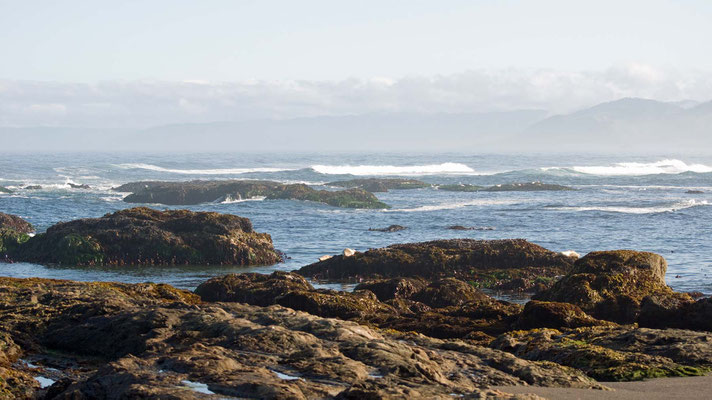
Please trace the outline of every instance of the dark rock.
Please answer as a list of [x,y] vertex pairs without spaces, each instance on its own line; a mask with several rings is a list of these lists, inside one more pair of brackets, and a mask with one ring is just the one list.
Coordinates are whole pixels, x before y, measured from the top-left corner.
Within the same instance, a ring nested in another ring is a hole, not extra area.
[[476,301],[480,302],[489,300],[489,297],[471,285],[453,278],[446,278],[434,282],[412,295],[410,299],[418,301],[434,308],[442,308],[452,306],[460,306],[468,302]]
[[386,192],[392,189],[400,190],[409,189],[416,189],[430,187],[430,184],[415,179],[393,178],[367,178],[363,179],[355,179],[343,181],[339,181],[327,183],[328,186],[332,186],[350,188],[357,188],[365,190],[369,192]]
[[[198,398],[225,397],[279,399],[331,398],[341,395],[344,399],[365,394],[401,398],[448,398],[451,393],[485,396],[487,386],[528,384],[596,388],[602,387],[571,368],[524,360],[501,351],[472,345],[461,340],[443,341],[423,336],[376,330],[353,322],[319,317],[279,306],[260,307],[236,303],[202,303],[187,292],[151,284],[86,283],[37,279],[0,278],[0,336],[22,345],[3,346],[0,360],[30,356],[40,365],[46,360],[70,359],[77,362],[54,362],[71,380],[51,388],[55,399],[121,398]],[[27,375],[23,385],[4,377],[0,384],[11,382],[14,397],[29,398],[39,394],[38,384]],[[203,384],[216,395],[209,396],[189,390],[187,381]],[[21,372],[11,366],[10,374]]]
[[166,265],[183,264],[206,265],[254,265],[273,264],[281,261],[281,256],[273,248],[271,238],[268,234],[254,232],[249,219],[232,215],[209,212],[193,212],[185,210],[160,211],[140,207],[115,212],[99,218],[83,219],[54,225],[45,232],[32,238],[10,254],[15,259],[21,261],[70,265]]
[[[514,331],[502,335],[490,344],[493,348],[510,352],[516,356],[527,360],[548,361],[578,369],[595,379],[605,381],[625,381],[674,376],[698,376],[707,373],[712,354],[707,351],[709,336],[695,335],[690,331],[658,330],[614,326],[612,327],[590,327],[567,331],[562,331],[551,329],[537,329],[529,331]],[[697,347],[698,353],[692,354]]]
[[576,189],[565,186],[554,184],[548,184],[540,182],[528,182],[524,183],[519,183],[503,184],[497,185],[483,189],[482,190],[491,192],[510,191],[571,191]]
[[127,203],[157,203],[171,205],[188,205],[227,200],[236,200],[263,197],[269,200],[282,199],[287,199],[319,202],[338,207],[380,209],[389,207],[381,202],[371,193],[358,188],[340,191],[315,190],[304,184],[293,184],[287,185],[269,181],[254,181],[224,180],[220,181],[163,182],[157,181],[135,182],[122,185],[113,189],[120,192],[134,192],[123,199]]
[[533,282],[537,279],[562,275],[570,269],[574,260],[521,239],[492,241],[463,239],[454,239],[418,243],[392,245],[385,248],[371,250],[348,257],[338,256],[301,268],[298,273],[304,276],[317,279],[341,281],[355,281],[361,279],[372,279],[402,277],[421,277],[429,280],[450,277],[465,281],[471,281],[481,287],[491,287],[523,277],[529,282]]
[[35,231],[34,227],[28,222],[20,217],[13,215],[0,212],[0,229],[8,229],[13,230],[19,233],[31,233]]
[[385,228],[369,228],[369,231],[384,232],[396,232],[404,230],[408,229],[407,228],[403,226],[399,225],[391,225]]
[[439,190],[459,192],[474,192],[482,190],[484,187],[475,185],[467,184],[449,184],[447,185],[438,185],[437,188]]
[[10,194],[14,192],[13,191],[4,187],[0,186],[0,193]]
[[484,226],[480,227],[467,227],[460,225],[451,225],[453,226],[449,226],[446,228],[450,230],[469,231],[491,231],[496,229],[493,227],[488,227]]
[[696,301],[682,296],[657,296],[649,296],[642,300],[640,315],[638,319],[639,325],[643,327],[658,328],[675,328],[695,330],[712,331],[712,298],[703,298]]
[[41,190],[42,188],[42,186],[38,185],[29,185],[24,187],[25,190]]
[[665,283],[664,278],[667,267],[665,259],[658,254],[626,250],[593,252],[576,261],[572,272],[554,284],[552,288],[535,295],[532,299],[539,300],[572,303],[596,318],[621,323],[631,323],[637,320],[643,299],[648,296],[676,297],[682,300],[689,299],[689,295],[672,291]]
[[88,189],[92,188],[88,185],[86,184],[81,184],[67,183],[71,188],[76,189]]
[[368,290],[374,293],[380,301],[385,301],[393,299],[409,299],[416,293],[420,291],[428,285],[428,281],[417,277],[412,278],[399,278],[371,281],[359,284],[354,290]]
[[591,326],[599,326],[614,325],[612,323],[595,319],[587,314],[577,306],[569,303],[545,302],[533,300],[527,303],[515,324],[516,328],[525,330],[537,328],[575,328]]
[[695,194],[695,195],[699,194],[703,194],[706,192],[699,190],[689,190],[685,192],[687,193],[685,194]]
[[280,271],[276,271],[269,275],[254,273],[230,274],[211,279],[199,285],[195,291],[204,301],[238,302],[262,306],[277,304],[277,299],[291,292],[315,290],[310,283],[298,275]]

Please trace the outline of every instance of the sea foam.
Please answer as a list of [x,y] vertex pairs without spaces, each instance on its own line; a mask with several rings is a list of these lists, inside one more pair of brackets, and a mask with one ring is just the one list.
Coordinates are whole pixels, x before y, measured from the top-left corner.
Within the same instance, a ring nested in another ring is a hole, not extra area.
[[390,175],[443,175],[447,174],[464,175],[476,174],[473,169],[464,164],[447,162],[449,163],[421,165],[402,166],[384,165],[312,165],[311,169],[319,173],[331,175],[346,175],[367,176]]
[[166,168],[151,164],[137,163],[127,163],[123,164],[117,164],[116,167],[123,169],[140,169],[177,174],[198,175],[229,175],[249,173],[292,171],[292,169],[276,168],[231,168],[209,169],[178,169]]
[[586,174],[604,176],[635,176],[665,174],[678,174],[687,172],[704,173],[708,173],[712,172],[712,167],[701,164],[688,164],[680,160],[674,159],[667,159],[649,163],[631,162],[618,163],[607,166],[575,166],[571,168],[573,171]]

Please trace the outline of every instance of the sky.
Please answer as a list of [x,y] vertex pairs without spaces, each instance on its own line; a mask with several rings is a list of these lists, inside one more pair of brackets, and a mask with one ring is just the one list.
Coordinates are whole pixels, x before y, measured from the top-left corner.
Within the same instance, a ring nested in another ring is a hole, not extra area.
[[712,87],[712,55],[706,43],[712,35],[712,2],[700,0],[678,1],[566,1],[550,0],[528,1],[405,1],[262,1],[214,0],[192,1],[0,0],[0,126],[146,126],[168,123],[353,114],[375,112],[481,112],[537,108],[560,114],[625,96],[653,98],[666,101],[709,100]]

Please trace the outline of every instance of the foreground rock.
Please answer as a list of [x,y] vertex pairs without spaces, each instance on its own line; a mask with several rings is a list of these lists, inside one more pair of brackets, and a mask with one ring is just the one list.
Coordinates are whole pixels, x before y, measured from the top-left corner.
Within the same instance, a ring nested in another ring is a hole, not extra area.
[[361,189],[352,189],[340,191],[315,190],[304,184],[282,184],[277,182],[263,181],[222,180],[215,181],[165,182],[158,181],[134,182],[122,185],[113,189],[120,192],[134,192],[123,199],[129,203],[156,203],[170,205],[190,205],[218,201],[263,198],[270,200],[283,199],[301,200],[318,202],[338,207],[379,209],[388,208],[386,204],[381,202],[371,193]]
[[554,278],[568,272],[573,263],[572,259],[521,239],[499,240],[490,240],[453,239],[418,243],[399,244],[355,254],[351,257],[336,256],[301,268],[297,273],[315,279],[335,281],[352,281],[401,277],[421,277],[429,280],[451,277],[464,281],[471,281],[481,287],[511,290],[530,290],[551,285]]
[[487,338],[508,331],[512,323],[521,311],[521,306],[493,299],[466,283],[451,278],[430,282],[417,279],[401,279],[360,284],[353,293],[313,288],[303,277],[292,273],[276,272],[270,275],[254,274],[233,274],[215,278],[203,283],[195,291],[205,301],[224,301],[245,303],[262,306],[277,304],[322,317],[337,318],[400,331],[413,331],[440,338]]
[[666,299],[675,299],[685,302],[691,301],[689,295],[675,292],[667,286],[664,279],[667,267],[667,263],[663,257],[653,253],[620,250],[614,251],[592,252],[576,261],[571,272],[547,290],[534,296],[536,300],[554,301],[575,304],[588,313],[597,318],[620,323],[632,323],[637,321],[641,308],[641,304],[646,297],[651,296]]
[[393,178],[367,178],[363,179],[356,179],[326,183],[328,186],[332,186],[348,188],[357,188],[365,190],[369,192],[386,192],[393,189],[398,190],[415,189],[431,187],[430,184],[415,179]]
[[158,211],[148,208],[140,207],[120,211],[97,218],[83,219],[54,225],[45,232],[34,237],[11,252],[11,256],[18,261],[72,265],[122,265],[126,264],[153,265],[193,264],[198,265],[252,265],[273,264],[281,261],[281,256],[274,250],[270,234],[254,232],[249,219],[232,215],[209,212],[193,212],[185,210]]
[[399,225],[390,225],[390,226],[383,228],[369,228],[369,231],[384,232],[396,232],[406,230],[407,228],[403,226]]
[[[233,397],[270,399],[365,398],[428,398],[445,399],[463,395],[469,398],[513,398],[486,388],[492,385],[532,385],[595,388],[600,386],[578,370],[549,362],[529,361],[503,351],[474,345],[462,340],[440,340],[420,335],[383,331],[336,319],[326,319],[279,306],[259,307],[236,303],[202,303],[196,295],[164,285],[144,284],[86,283],[37,279],[0,278],[0,338],[4,351],[0,355],[0,390],[19,398],[86,399],[103,398],[168,398],[203,399]],[[43,391],[32,377],[49,373],[54,367],[55,384]],[[190,390],[190,384],[204,387],[202,392]],[[19,359],[32,360],[34,368]]]

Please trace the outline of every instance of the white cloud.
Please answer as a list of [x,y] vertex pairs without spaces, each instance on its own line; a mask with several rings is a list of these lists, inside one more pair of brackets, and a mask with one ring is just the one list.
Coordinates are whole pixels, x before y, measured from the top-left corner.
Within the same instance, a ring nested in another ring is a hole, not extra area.
[[397,79],[385,77],[336,81],[263,81],[231,82],[193,81],[174,82],[152,81],[111,81],[89,84],[0,80],[0,124],[7,126],[34,126],[51,125],[97,127],[143,127],[171,123],[202,122],[388,112],[451,113],[501,111],[517,109],[545,109],[557,114],[624,97],[642,97],[668,101],[692,100],[707,101],[712,91],[712,73],[666,70],[643,64],[629,64],[610,68],[604,71],[567,72],[551,70],[479,70],[450,75],[401,77]]

